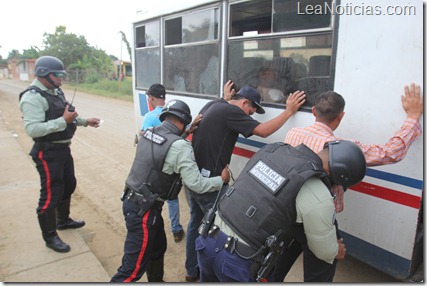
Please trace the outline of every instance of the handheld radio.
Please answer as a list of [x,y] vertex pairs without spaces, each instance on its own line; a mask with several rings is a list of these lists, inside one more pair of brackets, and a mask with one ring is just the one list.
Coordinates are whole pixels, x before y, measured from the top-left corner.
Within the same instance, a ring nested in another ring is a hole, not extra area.
[[75,88],[71,103],[70,102],[68,110],[69,112],[73,112],[75,111],[75,107],[72,105],[73,103],[77,88]]

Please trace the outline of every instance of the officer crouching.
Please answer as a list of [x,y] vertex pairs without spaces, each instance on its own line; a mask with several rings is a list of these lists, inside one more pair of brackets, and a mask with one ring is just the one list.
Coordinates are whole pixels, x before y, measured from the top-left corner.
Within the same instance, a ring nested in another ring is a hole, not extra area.
[[[304,282],[332,282],[335,271],[337,259],[343,259],[346,251],[345,246],[340,238],[335,218],[335,209],[331,192],[331,184],[340,184],[345,188],[356,184],[362,180],[366,171],[366,160],[361,150],[353,141],[329,141],[323,150],[316,154],[303,144],[296,147],[283,143],[268,144],[261,149],[250,159],[234,184],[220,197],[214,219],[205,217],[200,228],[200,235],[196,241],[196,246],[201,282],[238,282],[273,281],[272,272],[278,255],[287,255],[288,246],[296,239],[301,245],[304,253]],[[214,222],[210,226],[205,222]]]
[[136,155],[129,175],[125,184],[125,190],[122,196],[123,206],[123,213],[125,217],[127,232],[122,263],[117,272],[112,278],[110,282],[134,282],[139,280],[146,271],[148,282],[162,282],[164,271],[164,256],[167,246],[164,222],[161,213],[164,201],[176,198],[184,182],[193,191],[200,193],[219,191],[230,179],[227,165],[219,176],[208,178],[202,177],[195,161],[191,143],[181,137],[186,130],[186,126],[191,123],[192,118],[188,105],[181,100],[172,100],[165,105],[160,116],[161,125],[150,128],[143,132],[137,146]]

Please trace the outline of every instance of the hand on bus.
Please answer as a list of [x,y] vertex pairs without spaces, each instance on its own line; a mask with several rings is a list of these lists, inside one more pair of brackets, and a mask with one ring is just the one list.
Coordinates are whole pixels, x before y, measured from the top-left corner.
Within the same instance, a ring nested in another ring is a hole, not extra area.
[[225,83],[224,88],[224,97],[223,95],[224,100],[228,101],[232,99],[232,97],[236,94],[236,90],[233,88],[235,87],[234,83],[230,80],[229,80]]
[[286,110],[290,111],[292,113],[290,114],[295,114],[298,110],[304,103],[306,100],[305,98],[306,96],[304,91],[295,91],[295,92],[290,94],[287,99],[286,102]]
[[63,117],[67,124],[69,124],[73,123],[74,120],[78,117],[78,113],[75,111],[70,112],[69,109],[69,105],[67,105],[64,111],[63,116]]
[[230,174],[229,167],[228,163],[222,171],[221,176],[221,177],[223,181],[224,184],[228,184],[230,180]]
[[406,84],[404,88],[405,95],[401,96],[402,105],[404,109],[407,114],[407,117],[412,118],[418,120],[421,116],[423,112],[423,100],[420,94],[421,94],[420,89],[420,85],[415,85],[415,83],[412,83],[409,88]]
[[335,258],[336,259],[343,259],[345,257],[346,253],[346,248],[342,238],[341,238],[337,240],[338,244],[338,253]]

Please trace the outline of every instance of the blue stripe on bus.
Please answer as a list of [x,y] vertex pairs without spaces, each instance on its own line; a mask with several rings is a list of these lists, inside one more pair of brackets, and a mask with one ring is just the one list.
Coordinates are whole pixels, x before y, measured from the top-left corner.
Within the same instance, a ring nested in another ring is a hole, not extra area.
[[382,271],[401,280],[407,279],[410,275],[411,269],[411,261],[381,248],[342,231],[340,231],[344,241],[343,241],[346,246],[347,254]]
[[410,178],[399,175],[381,171],[369,168],[368,168],[366,172],[366,175],[371,177],[380,179],[388,181],[406,186],[421,190],[423,189],[423,181]]
[[[423,181],[395,174],[368,168],[366,174],[367,176],[387,181],[399,184],[405,186],[410,187],[421,190],[423,189]],[[266,145],[266,143],[244,138],[240,136],[238,138],[238,142],[244,144],[254,147],[261,148]]]

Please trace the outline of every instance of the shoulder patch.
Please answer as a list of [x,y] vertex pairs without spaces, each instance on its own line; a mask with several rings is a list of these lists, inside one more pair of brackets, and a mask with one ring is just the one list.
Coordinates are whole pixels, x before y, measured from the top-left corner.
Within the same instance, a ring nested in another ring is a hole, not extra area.
[[162,145],[165,141],[166,143],[167,139],[160,135],[155,133],[153,133],[151,129],[147,129],[143,134],[142,136],[147,139],[159,145]]

